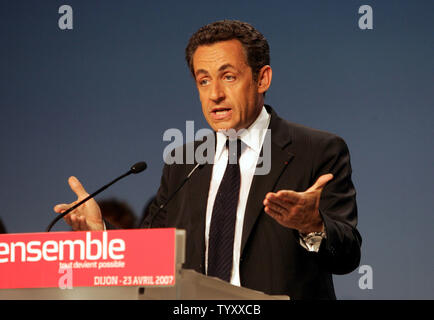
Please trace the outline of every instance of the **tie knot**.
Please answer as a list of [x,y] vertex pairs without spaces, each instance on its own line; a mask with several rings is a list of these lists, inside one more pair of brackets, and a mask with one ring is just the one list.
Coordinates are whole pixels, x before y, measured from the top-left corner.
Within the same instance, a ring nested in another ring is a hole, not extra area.
[[239,159],[244,149],[244,145],[241,140],[242,139],[227,139],[226,144],[226,146],[228,150],[228,163],[231,164],[238,164]]

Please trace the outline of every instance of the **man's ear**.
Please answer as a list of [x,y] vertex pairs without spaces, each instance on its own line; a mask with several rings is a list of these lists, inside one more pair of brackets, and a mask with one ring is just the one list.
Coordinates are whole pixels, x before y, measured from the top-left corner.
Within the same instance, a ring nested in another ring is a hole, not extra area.
[[258,77],[258,93],[265,93],[269,88],[271,84],[272,76],[272,70],[270,66],[269,65],[265,65],[259,70]]

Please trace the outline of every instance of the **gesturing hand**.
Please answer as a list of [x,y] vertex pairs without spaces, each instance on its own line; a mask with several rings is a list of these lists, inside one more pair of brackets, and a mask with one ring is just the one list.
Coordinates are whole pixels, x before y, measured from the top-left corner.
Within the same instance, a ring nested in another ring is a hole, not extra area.
[[326,174],[319,177],[315,183],[310,188],[303,192],[297,192],[290,190],[281,190],[276,193],[268,192],[263,202],[265,208],[265,212],[282,225],[286,227],[296,229],[301,233],[318,232],[322,231],[323,225],[322,219],[319,213],[319,203],[321,194],[323,189],[328,182],[333,179],[333,174]]
[[[65,216],[64,219],[75,231],[79,230],[83,231],[88,230],[103,230],[104,226],[100,209],[96,201],[92,198]],[[78,197],[76,201],[68,204],[57,204],[54,208],[55,213],[62,213],[77,203],[85,198],[89,195],[84,188],[80,182],[77,178],[72,176],[68,180],[69,185],[72,190]]]

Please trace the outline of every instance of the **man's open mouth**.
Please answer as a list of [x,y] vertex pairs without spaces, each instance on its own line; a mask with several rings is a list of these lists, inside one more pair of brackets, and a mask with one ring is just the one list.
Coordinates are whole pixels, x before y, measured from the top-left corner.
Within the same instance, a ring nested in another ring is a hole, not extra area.
[[232,109],[227,107],[214,107],[211,111],[211,113],[212,117],[216,120],[220,120],[225,119],[225,118],[230,116],[232,112]]
[[214,107],[211,112],[216,113],[220,113],[231,110],[231,108],[229,107]]

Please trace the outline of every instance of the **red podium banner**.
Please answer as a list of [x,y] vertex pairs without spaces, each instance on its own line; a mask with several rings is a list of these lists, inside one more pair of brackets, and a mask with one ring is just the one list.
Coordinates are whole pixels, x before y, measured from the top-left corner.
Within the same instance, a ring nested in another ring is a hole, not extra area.
[[144,229],[83,232],[61,232],[10,234],[0,235],[0,289],[23,288],[39,288],[58,287],[62,288],[102,286],[171,286],[175,284],[175,261],[176,257],[175,238],[176,229]]

